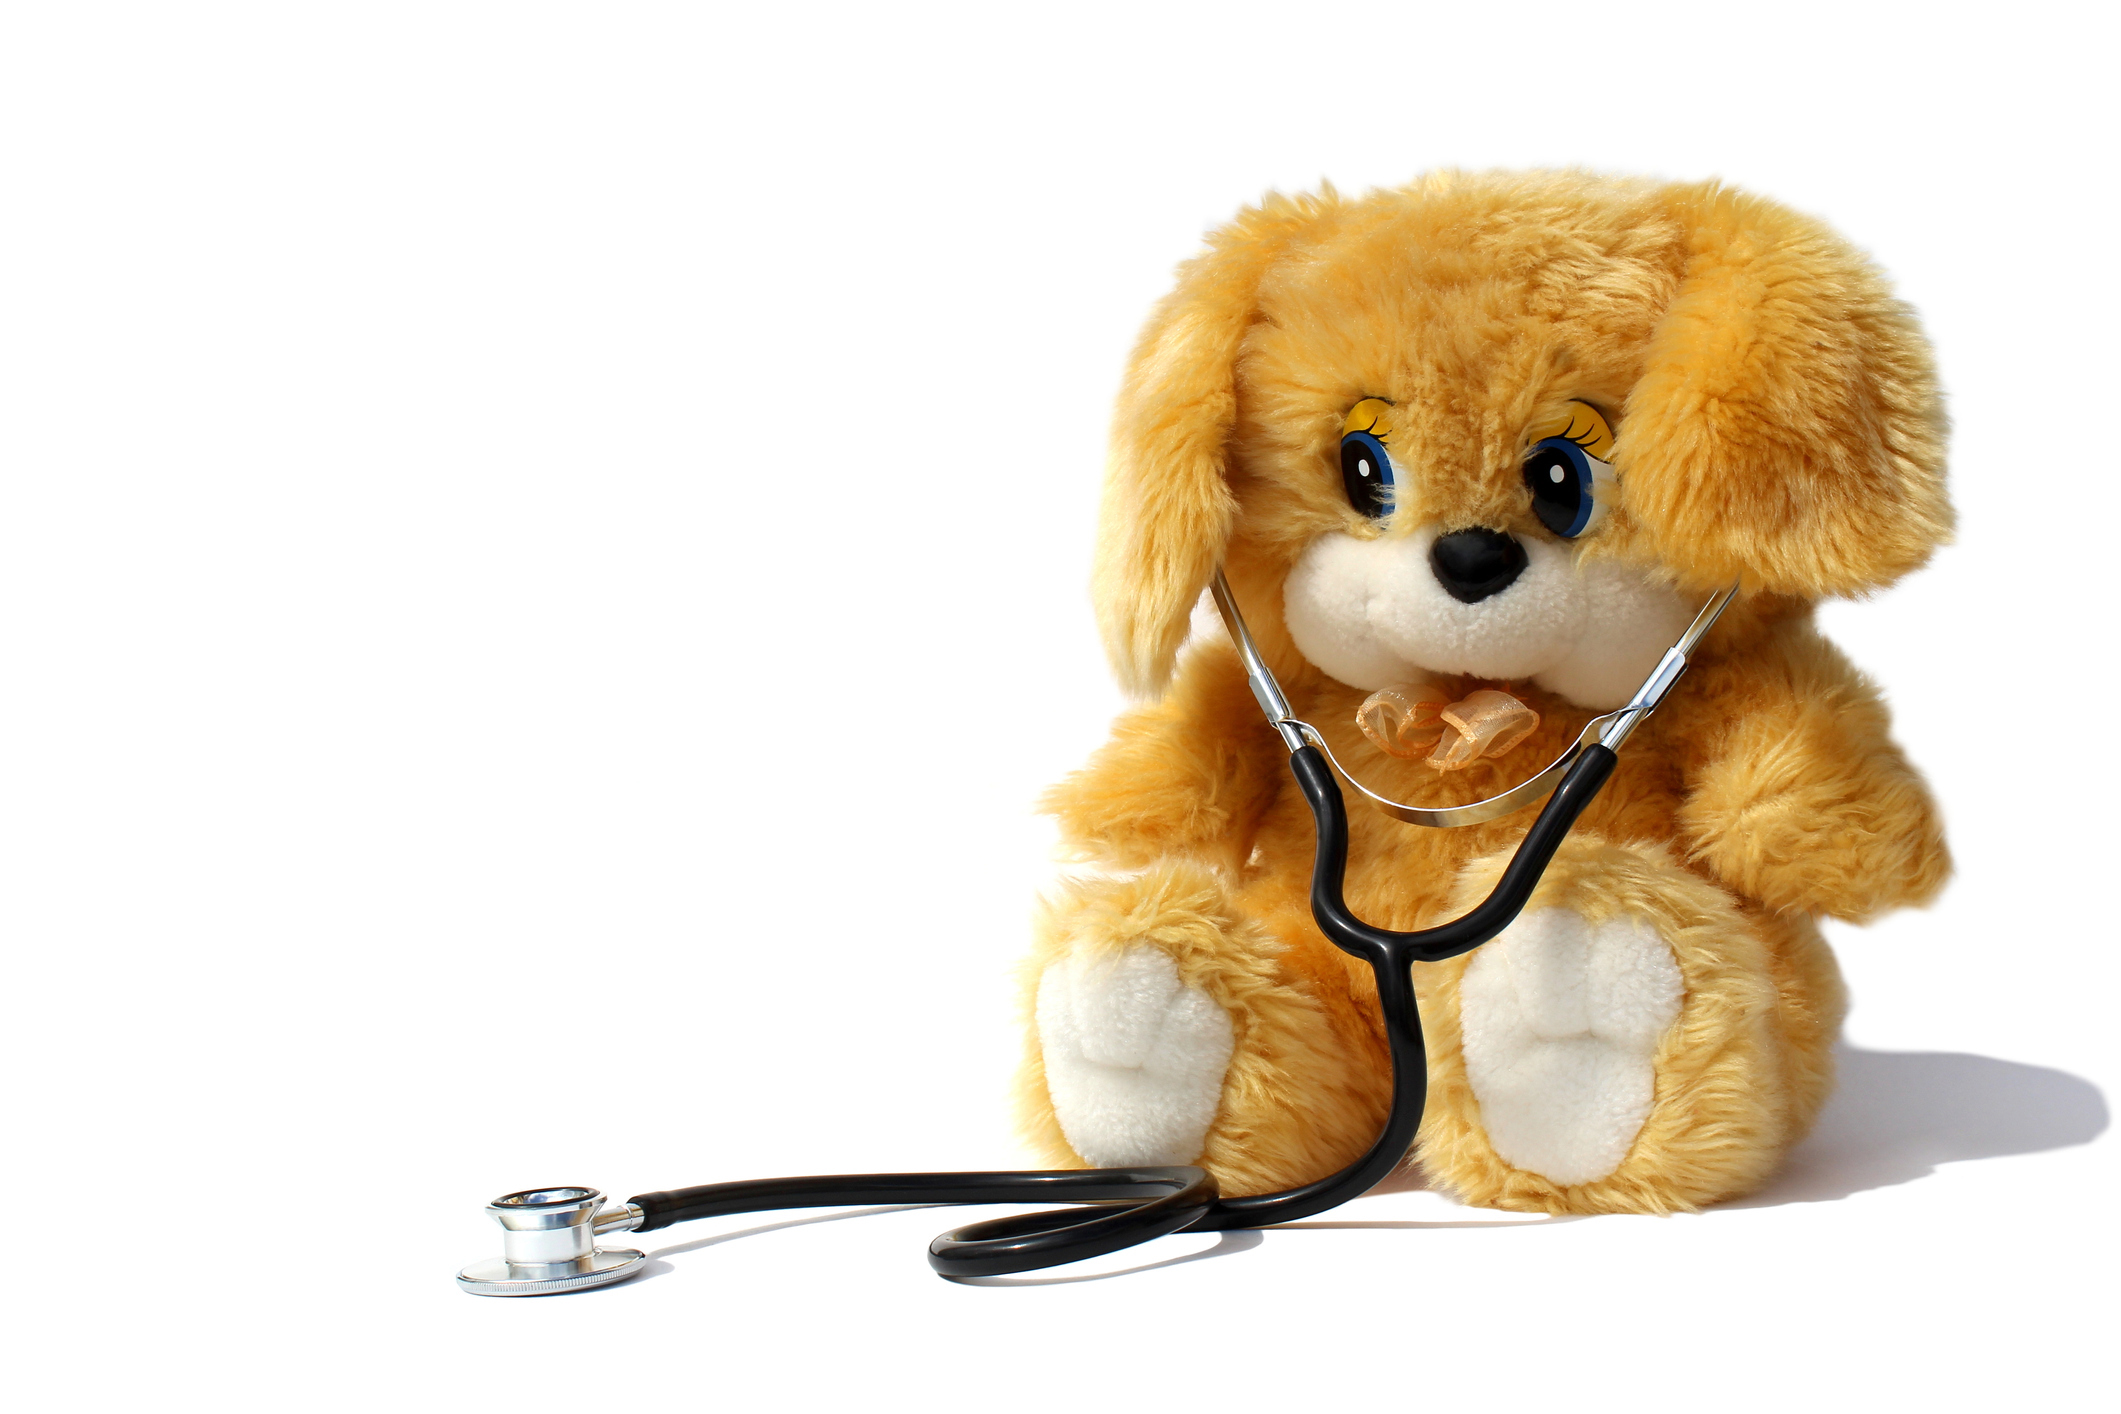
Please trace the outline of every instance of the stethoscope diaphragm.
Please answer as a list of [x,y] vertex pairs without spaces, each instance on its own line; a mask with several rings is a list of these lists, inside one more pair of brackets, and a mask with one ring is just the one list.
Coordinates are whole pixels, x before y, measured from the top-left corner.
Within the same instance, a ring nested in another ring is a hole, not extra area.
[[630,1230],[640,1222],[640,1210],[629,1203],[603,1214],[604,1195],[597,1189],[571,1186],[520,1191],[494,1200],[485,1209],[504,1229],[504,1256],[462,1268],[456,1279],[466,1293],[491,1296],[532,1296],[571,1292],[622,1281],[644,1269],[646,1257],[639,1249],[599,1249],[594,1238],[601,1231]]

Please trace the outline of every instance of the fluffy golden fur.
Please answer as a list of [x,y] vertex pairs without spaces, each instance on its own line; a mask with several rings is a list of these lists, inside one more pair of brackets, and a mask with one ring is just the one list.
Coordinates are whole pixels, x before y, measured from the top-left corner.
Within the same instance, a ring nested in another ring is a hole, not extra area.
[[[1389,537],[1417,524],[1542,536],[1520,474],[1527,428],[1571,398],[1614,410],[1622,501],[1576,554],[1612,557],[1698,598],[1742,576],[1744,592],[1704,644],[1684,684],[1635,737],[1534,899],[1596,919],[1620,911],[1655,920],[1685,979],[1682,1011],[1657,1045],[1653,1107],[1621,1166],[1598,1181],[1563,1187],[1507,1164],[1488,1144],[1460,1053],[1457,990],[1466,959],[1416,970],[1432,1049],[1432,1099],[1416,1152],[1430,1176],[1473,1203],[1552,1212],[1672,1212],[1746,1192],[1764,1180],[1824,1102],[1844,999],[1814,914],[1860,919],[1932,897],[1950,866],[1926,788],[1892,742],[1878,694],[1812,626],[1813,600],[1878,588],[1919,565],[1949,533],[1940,402],[1923,336],[1868,260],[1815,221],[1712,184],[1679,186],[1539,174],[1436,177],[1363,197],[1271,198],[1215,235],[1151,317],[1118,402],[1094,589],[1102,628],[1121,681],[1158,699],[1125,715],[1107,746],[1048,800],[1077,856],[1125,875],[1074,884],[1048,908],[1028,978],[1062,954],[1150,943],[1231,1015],[1236,1049],[1201,1160],[1231,1193],[1263,1192],[1316,1178],[1355,1157],[1375,1135],[1390,1086],[1369,973],[1320,937],[1307,912],[1312,822],[1221,635],[1182,648],[1196,601],[1220,563],[1296,709],[1364,781],[1393,797],[1445,805],[1492,794],[1564,748],[1594,713],[1524,681],[1455,680],[1458,691],[1501,686],[1537,708],[1541,729],[1510,756],[1449,775],[1379,752],[1353,725],[1363,691],[1330,678],[1299,654],[1281,617],[1282,585],[1304,547],[1326,532]],[[1355,806],[1346,893],[1360,916],[1393,929],[1436,923],[1479,896],[1530,820],[1525,814],[1454,832],[1413,829]],[[1344,412],[1371,395],[1408,410],[1392,458],[1406,468],[1394,517],[1381,528],[1350,510],[1335,460]],[[1024,1128],[1052,1163],[1080,1165],[1052,1112],[1035,1035],[1019,1087]]]

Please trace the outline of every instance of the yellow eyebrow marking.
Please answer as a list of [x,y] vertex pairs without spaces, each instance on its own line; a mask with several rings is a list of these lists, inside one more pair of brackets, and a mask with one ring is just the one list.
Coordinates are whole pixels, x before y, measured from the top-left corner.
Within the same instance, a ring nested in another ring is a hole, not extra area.
[[1343,436],[1355,432],[1368,432],[1386,445],[1390,446],[1394,407],[1383,399],[1365,398],[1357,403],[1347,414],[1343,426]]
[[1572,400],[1548,416],[1538,419],[1528,430],[1529,440],[1533,443],[1557,437],[1573,442],[1601,461],[1610,460],[1616,437],[1605,416],[1588,403]]

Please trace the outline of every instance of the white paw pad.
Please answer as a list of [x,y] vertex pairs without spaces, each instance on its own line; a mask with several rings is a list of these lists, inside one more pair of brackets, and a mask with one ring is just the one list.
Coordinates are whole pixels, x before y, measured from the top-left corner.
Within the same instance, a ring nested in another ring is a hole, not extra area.
[[1069,1144],[1093,1166],[1184,1164],[1196,1159],[1215,1112],[1235,1039],[1230,1016],[1203,991],[1180,983],[1172,957],[1154,947],[1135,946],[1116,954],[1071,957],[1051,965],[1040,980],[1036,1016],[1050,1100]]
[[1563,1185],[1600,1179],[1620,1166],[1649,1112],[1654,1094],[1654,1058],[1659,1039],[1680,1013],[1684,982],[1669,947],[1649,925],[1626,917],[1594,926],[1570,909],[1550,908],[1526,913],[1475,955],[1460,984],[1465,1065],[1490,1143],[1504,1161]]

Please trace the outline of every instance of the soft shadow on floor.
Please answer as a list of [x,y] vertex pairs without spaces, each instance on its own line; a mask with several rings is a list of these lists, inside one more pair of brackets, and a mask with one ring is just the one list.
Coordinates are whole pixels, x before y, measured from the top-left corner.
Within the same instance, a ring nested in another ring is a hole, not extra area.
[[[646,1254],[648,1259],[643,1265],[640,1276],[625,1284],[629,1285],[675,1271],[674,1266],[660,1259],[670,1256],[692,1252],[739,1239],[796,1227],[841,1221],[933,1205],[909,1204],[848,1209],[740,1229],[660,1248]],[[614,1288],[591,1288],[597,1290]]]
[[1364,1221],[1307,1220],[1279,1224],[1260,1230],[1277,1232],[1286,1231],[1336,1229],[1418,1230],[1472,1229],[1558,1226],[1588,1220],[1582,1215],[1526,1214],[1488,1219],[1458,1220],[1386,1220]]
[[1845,1046],[1839,1051],[1839,1085],[1811,1136],[1793,1154],[1781,1175],[1758,1195],[1718,1206],[1740,1208],[1839,1200],[1860,1192],[1904,1183],[1930,1175],[1941,1164],[2040,1152],[2090,1142],[2107,1128],[2110,1114],[2102,1092],[2088,1081],[2063,1071],[1969,1054],[1872,1052]]
[[[999,1276],[948,1278],[962,1285],[1011,1287],[1071,1284],[1112,1279],[1248,1251],[1258,1247],[1263,1240],[1259,1230],[1229,1230],[1221,1233],[1216,1245],[1200,1251],[1109,1272],[1091,1272],[1078,1275],[1050,1276]],[[1144,1251],[1153,1249],[1144,1245]]]
[[[2110,1112],[2099,1088],[2079,1077],[2053,1069],[1968,1054],[1873,1052],[1845,1046],[1839,1053],[1839,1085],[1812,1135],[1796,1151],[1780,1176],[1762,1193],[1718,1207],[1748,1208],[1840,1200],[1859,1192],[1901,1184],[1930,1175],[1941,1164],[2033,1153],[2087,1143],[2107,1130]],[[1250,1251],[1263,1240],[1257,1231],[1230,1231],[1205,1250],[1117,1270],[1076,1275],[973,1278],[966,1285],[1027,1286],[1099,1281]],[[846,1210],[739,1229],[655,1250],[637,1281],[673,1271],[664,1258],[784,1228],[839,1221],[925,1205],[898,1205]],[[1271,1229],[1376,1228],[1404,1229],[1563,1225],[1581,1218],[1511,1215],[1458,1221],[1305,1220]],[[1426,1187],[1418,1169],[1407,1165],[1370,1190],[1374,1194],[1419,1191]]]
[[[639,1276],[629,1281],[590,1291],[614,1290],[675,1271],[675,1267],[662,1259],[749,1237],[802,1226],[840,1221],[933,1206],[943,1211],[943,1205],[908,1204],[850,1209],[744,1228],[665,1247],[650,1252]],[[1056,1285],[1105,1280],[1242,1252],[1257,1247],[1262,1239],[1257,1231],[1227,1231],[1214,1246],[1198,1251],[1113,1271],[1095,1271],[1078,1275],[1005,1277],[949,1278],[966,1285],[1016,1286]]]

